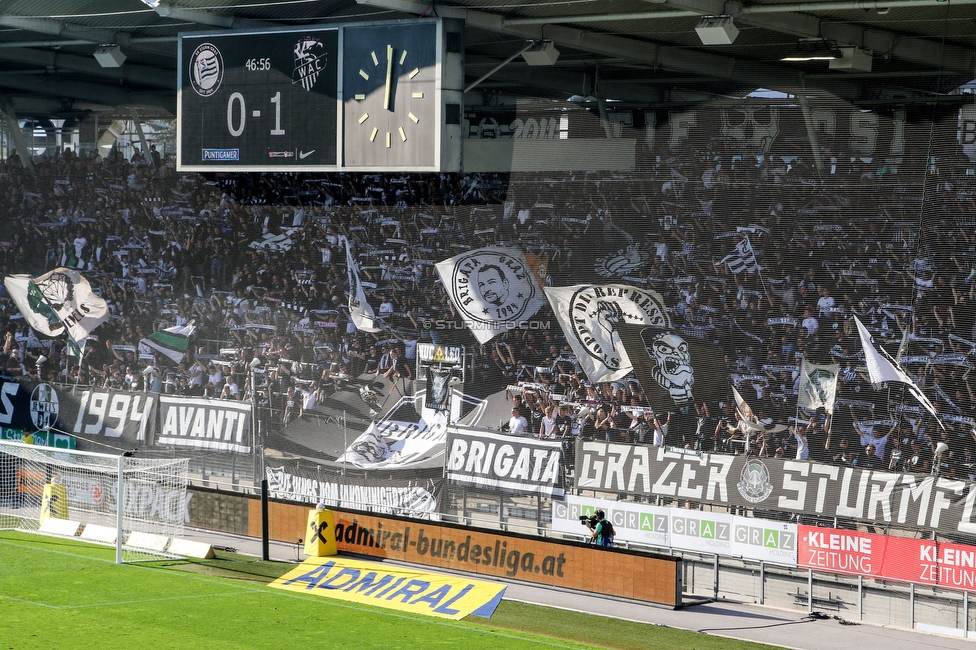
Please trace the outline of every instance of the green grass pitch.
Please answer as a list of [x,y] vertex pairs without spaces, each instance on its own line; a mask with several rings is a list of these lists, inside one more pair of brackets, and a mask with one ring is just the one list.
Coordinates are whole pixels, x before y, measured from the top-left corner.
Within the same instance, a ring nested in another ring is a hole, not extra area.
[[114,565],[114,549],[75,541],[7,531],[0,533],[0,650],[79,648],[222,649],[261,648],[462,648],[516,649],[597,647],[684,650],[742,650],[768,647],[650,625],[608,620],[593,616],[504,601],[491,619],[473,618],[452,622],[269,588],[265,585],[295,566],[289,563],[272,562],[221,552],[215,560],[162,561],[122,565]]

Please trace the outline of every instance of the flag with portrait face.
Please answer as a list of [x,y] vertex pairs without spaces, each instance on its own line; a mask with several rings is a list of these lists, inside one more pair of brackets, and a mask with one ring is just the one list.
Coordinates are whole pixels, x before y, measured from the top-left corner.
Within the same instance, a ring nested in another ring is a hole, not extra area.
[[523,252],[514,248],[488,247],[467,252],[437,263],[435,268],[455,308],[479,343],[484,343],[509,329],[516,328],[533,316],[546,301],[541,288],[542,283],[533,265],[529,264]]
[[726,398],[729,391],[729,379],[722,346],[696,338],[676,328],[623,324],[618,327],[621,342],[633,366],[635,373],[650,407],[657,413],[665,413],[703,402]]

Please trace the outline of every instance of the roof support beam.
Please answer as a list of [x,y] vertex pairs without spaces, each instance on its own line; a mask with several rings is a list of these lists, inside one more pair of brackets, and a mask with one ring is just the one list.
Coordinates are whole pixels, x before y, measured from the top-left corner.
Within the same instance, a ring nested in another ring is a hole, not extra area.
[[[559,45],[606,56],[619,57],[651,67],[658,67],[741,83],[757,87],[795,89],[799,84],[799,73],[788,66],[737,60],[731,57],[705,52],[695,52],[682,48],[664,46],[612,35],[595,33],[559,25],[547,25],[543,35],[542,26],[522,25],[507,25],[502,15],[454,7],[438,5],[438,15],[463,18],[469,26],[528,39],[548,39]],[[408,0],[356,0],[361,4],[412,14],[421,15],[429,10],[429,4]],[[831,90],[842,97],[857,99],[860,95],[860,88],[854,83],[834,79]]]
[[121,81],[128,81],[170,90],[176,90],[176,75],[174,69],[164,69],[127,63],[119,68],[102,68],[94,58],[56,52],[30,49],[16,49],[0,48],[0,60],[14,61],[38,66],[47,69],[60,69],[86,73],[91,75]]
[[[836,41],[838,45],[865,48],[903,60],[961,72],[971,72],[974,68],[974,50],[939,43],[928,39],[904,36],[888,31],[822,20],[811,14],[801,12],[899,7],[948,5],[942,0],[895,0],[891,2],[865,1],[839,2],[819,2],[745,6],[739,0],[727,3],[722,0],[644,0],[652,4],[666,4],[670,11],[678,7],[704,15],[729,14],[742,24],[749,24],[801,38],[821,38]],[[953,0],[951,5],[976,4],[976,0]]]

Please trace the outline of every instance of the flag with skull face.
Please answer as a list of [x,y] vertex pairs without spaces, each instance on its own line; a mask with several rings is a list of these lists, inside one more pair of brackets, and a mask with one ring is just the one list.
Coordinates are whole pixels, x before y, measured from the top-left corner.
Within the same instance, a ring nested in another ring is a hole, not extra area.
[[623,324],[619,326],[620,339],[633,365],[636,376],[651,407],[659,414],[677,410],[702,402],[726,399],[729,392],[728,372],[724,363],[722,347],[695,337],[674,328],[649,327],[638,325]]

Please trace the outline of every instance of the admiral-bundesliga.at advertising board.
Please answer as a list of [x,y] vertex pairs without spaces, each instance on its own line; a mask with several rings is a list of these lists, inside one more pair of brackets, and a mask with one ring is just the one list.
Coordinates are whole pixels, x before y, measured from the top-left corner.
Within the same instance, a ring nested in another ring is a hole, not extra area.
[[578,441],[576,457],[577,489],[647,496],[660,496],[724,506],[735,506],[816,516],[876,522],[933,529],[948,533],[976,534],[976,483],[931,475],[916,475],[829,465],[808,461],[761,458],[742,455],[684,453],[666,448],[587,441]]
[[561,442],[507,435],[452,426],[448,432],[449,457],[447,461],[446,476],[453,483],[522,494],[536,494],[550,496],[563,494],[561,454]]

